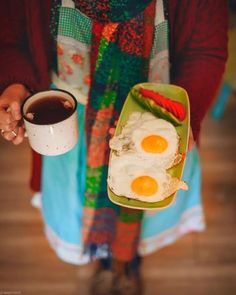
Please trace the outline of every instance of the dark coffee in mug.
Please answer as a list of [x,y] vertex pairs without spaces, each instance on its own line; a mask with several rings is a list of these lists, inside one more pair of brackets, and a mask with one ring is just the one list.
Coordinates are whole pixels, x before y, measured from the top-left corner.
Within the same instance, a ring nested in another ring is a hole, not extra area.
[[42,155],[53,156],[61,155],[71,150],[75,146],[78,141],[79,135],[78,121],[77,104],[77,100],[72,94],[67,91],[59,89],[51,89],[33,94],[26,98],[22,105],[21,110],[28,138],[31,148]]
[[30,120],[32,123],[40,125],[54,124],[62,121],[71,116],[74,111],[74,109],[69,101],[66,100],[61,97],[53,96],[48,96],[37,100],[36,101],[31,103],[27,110],[27,114],[32,114],[32,118]]

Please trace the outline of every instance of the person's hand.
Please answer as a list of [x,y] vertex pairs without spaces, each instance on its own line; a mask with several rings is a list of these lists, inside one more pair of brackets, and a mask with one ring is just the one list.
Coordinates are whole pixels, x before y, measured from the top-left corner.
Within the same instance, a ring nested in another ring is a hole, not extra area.
[[110,137],[114,136],[115,131],[118,121],[117,119],[114,123],[114,124],[111,128],[110,127],[108,131],[110,136],[112,136]]
[[191,151],[195,143],[193,135],[192,128],[190,127],[189,137],[188,146],[188,151]]
[[12,84],[6,88],[2,93],[0,97],[0,128],[2,137],[16,145],[21,143],[23,140],[25,131],[23,126],[21,126],[21,121],[22,117],[21,112],[21,105],[23,101],[29,94],[29,92],[25,86],[21,84]]

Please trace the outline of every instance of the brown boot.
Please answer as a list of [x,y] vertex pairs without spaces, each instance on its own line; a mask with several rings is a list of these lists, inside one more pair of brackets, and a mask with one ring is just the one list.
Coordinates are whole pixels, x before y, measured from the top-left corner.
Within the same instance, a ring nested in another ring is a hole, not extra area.
[[124,262],[112,259],[111,267],[104,267],[104,264],[100,263],[92,278],[90,289],[90,295],[143,295],[143,288],[142,281],[140,276],[139,271],[135,271],[131,268],[129,263]]
[[112,264],[112,269],[114,274],[113,277],[113,284],[112,295],[142,295],[143,293],[143,286],[140,274],[138,270],[135,271],[131,268],[129,263],[125,263],[120,261],[114,260]]
[[114,275],[111,269],[111,268],[103,266],[105,265],[99,261],[98,267],[97,268],[91,280],[90,291],[89,295],[110,295],[112,294],[113,282],[113,275]]

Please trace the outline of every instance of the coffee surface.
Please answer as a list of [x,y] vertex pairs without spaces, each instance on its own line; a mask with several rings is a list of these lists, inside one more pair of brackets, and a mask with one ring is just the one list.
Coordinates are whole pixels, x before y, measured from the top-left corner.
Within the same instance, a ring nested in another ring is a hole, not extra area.
[[[29,120],[33,123],[41,125],[52,124],[57,123],[64,120],[70,116],[73,113],[74,109],[69,101],[66,100],[60,97],[53,96],[49,96],[38,100],[30,105],[27,111],[27,114],[32,114],[32,119]],[[31,117],[29,116],[25,115],[29,118]]]

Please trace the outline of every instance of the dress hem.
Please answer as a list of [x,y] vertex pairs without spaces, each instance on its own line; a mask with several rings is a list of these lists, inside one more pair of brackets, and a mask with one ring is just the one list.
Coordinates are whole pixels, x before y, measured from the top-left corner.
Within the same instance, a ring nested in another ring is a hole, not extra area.
[[[141,256],[149,255],[158,250],[175,242],[184,235],[188,233],[195,232],[201,232],[205,229],[205,225],[203,213],[201,207],[197,208],[193,208],[189,210],[182,217],[180,222],[173,227],[166,230],[157,236],[144,239],[141,241],[139,246],[138,251]],[[89,263],[94,260],[108,257],[110,254],[105,251],[99,251],[99,255],[93,258],[87,253],[83,253],[83,249],[81,245],[72,244],[67,242],[63,240],[52,230],[50,226],[46,224],[45,227],[45,233],[51,247],[55,252],[58,257],[63,261],[72,264],[77,265],[81,265]],[[193,215],[192,217],[189,215]]]

